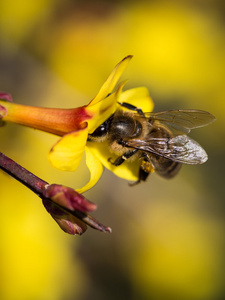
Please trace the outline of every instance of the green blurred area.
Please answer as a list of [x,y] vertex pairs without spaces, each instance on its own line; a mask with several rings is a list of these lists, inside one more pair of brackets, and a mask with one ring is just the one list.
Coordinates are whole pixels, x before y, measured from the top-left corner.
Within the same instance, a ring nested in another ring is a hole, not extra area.
[[[37,300],[86,299],[177,300],[216,300],[225,298],[224,265],[225,236],[224,231],[225,219],[224,208],[225,98],[225,13],[223,1],[204,0],[176,1],[77,1],[68,0],[28,1],[0,0],[0,90],[12,94],[15,102],[23,104],[57,107],[74,107],[86,104],[93,98],[115,65],[128,54],[135,55],[122,79],[130,79],[125,88],[147,85],[157,110],[185,108],[202,109],[210,112],[217,117],[217,122],[207,127],[195,131],[191,134],[207,151],[210,160],[202,166],[184,166],[178,176],[170,181],[165,181],[153,174],[147,182],[132,188],[123,180],[106,171],[97,185],[85,194],[87,198],[98,204],[98,210],[94,215],[105,224],[113,228],[113,233],[109,235],[100,233],[90,229],[81,237],[74,237],[64,234],[45,211],[39,199],[24,187],[0,171],[0,207],[0,298],[6,300],[32,299]],[[65,184],[74,188],[81,187],[89,178],[84,162],[75,173],[63,173],[52,168],[47,159],[47,153],[58,137],[10,124],[0,129],[1,151],[48,182]]]

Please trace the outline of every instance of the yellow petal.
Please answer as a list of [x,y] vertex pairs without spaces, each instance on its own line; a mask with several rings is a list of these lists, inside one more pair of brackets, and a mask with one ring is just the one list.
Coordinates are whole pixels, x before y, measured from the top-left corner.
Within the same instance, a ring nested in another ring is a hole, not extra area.
[[149,95],[148,89],[145,87],[140,87],[136,88],[130,89],[129,90],[122,92],[118,100],[120,103],[125,102],[129,103],[137,107],[142,109],[143,112],[150,112],[153,110],[154,104],[150,96]]
[[137,160],[129,162],[130,161],[125,161],[124,163],[119,166],[115,166],[111,164],[107,159],[112,158],[112,161],[116,159],[117,157],[116,155],[112,154],[109,150],[108,145],[105,143],[100,143],[88,142],[88,148],[91,149],[91,150],[93,154],[104,166],[105,167],[110,170],[117,176],[124,179],[131,181],[137,181],[139,172],[140,161]]
[[94,186],[98,181],[103,171],[103,166],[100,160],[97,159],[91,148],[85,147],[86,159],[86,164],[90,172],[90,179],[88,183],[83,187],[80,189],[75,190],[80,193],[84,193],[83,192],[88,190]]
[[89,104],[90,105],[92,105],[107,97],[108,94],[112,92],[116,84],[127,66],[132,57],[130,54],[129,56],[125,57],[122,61],[118,63],[106,81],[101,88],[97,95]]
[[63,171],[75,171],[78,166],[82,157],[85,147],[87,141],[88,133],[87,123],[86,122],[86,127],[82,129],[69,133],[63,136],[53,147],[50,151],[49,155],[49,159],[51,163],[54,167]]
[[118,104],[117,103],[119,99],[122,92],[122,89],[126,82],[127,81],[125,81],[120,84],[115,92],[107,97],[98,102],[93,105],[88,105],[85,109],[88,115],[89,114],[93,116],[89,121],[88,119],[88,129],[89,133],[91,133],[105,121],[114,113],[116,109]]
[[117,97],[116,93],[111,94],[111,95],[95,104],[90,106],[88,105],[86,108],[87,113],[93,116],[89,121],[88,119],[88,129],[89,133],[91,133],[105,121],[115,112],[117,105]]

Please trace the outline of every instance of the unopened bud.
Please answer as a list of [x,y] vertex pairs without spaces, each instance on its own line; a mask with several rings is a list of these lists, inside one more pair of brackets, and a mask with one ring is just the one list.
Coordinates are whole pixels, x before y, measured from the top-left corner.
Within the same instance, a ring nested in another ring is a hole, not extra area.
[[14,101],[12,100],[12,96],[10,94],[2,92],[0,92],[0,99],[3,100],[10,102]]
[[79,235],[83,234],[86,230],[87,228],[86,224],[68,212],[65,211],[56,204],[50,200],[46,199],[43,199],[43,204],[48,212],[50,213],[53,218],[57,223],[63,231],[69,234],[74,235],[78,234]]
[[93,203],[88,200],[82,195],[77,192],[71,188],[60,185],[54,184],[46,186],[46,190],[42,194],[47,198],[49,198],[56,203],[63,207],[72,211],[77,210],[83,212],[89,212],[94,210],[98,207]]

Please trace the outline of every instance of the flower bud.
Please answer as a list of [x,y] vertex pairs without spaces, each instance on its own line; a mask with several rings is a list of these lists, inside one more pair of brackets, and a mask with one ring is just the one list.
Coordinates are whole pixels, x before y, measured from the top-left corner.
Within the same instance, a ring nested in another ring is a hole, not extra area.
[[53,185],[48,185],[47,184],[46,189],[43,193],[43,195],[47,198],[49,198],[56,203],[63,207],[72,211],[77,210],[83,212],[89,212],[94,210],[98,207],[93,203],[88,200],[82,195],[75,191],[74,189],[60,185],[56,184],[51,184]]
[[43,199],[43,204],[48,212],[50,213],[53,218],[57,223],[63,231],[69,234],[74,235],[78,234],[79,235],[83,234],[86,230],[87,228],[86,224],[68,212],[65,211],[52,201],[48,199]]
[[12,96],[10,94],[2,92],[0,92],[0,99],[3,100],[10,102],[12,102]]

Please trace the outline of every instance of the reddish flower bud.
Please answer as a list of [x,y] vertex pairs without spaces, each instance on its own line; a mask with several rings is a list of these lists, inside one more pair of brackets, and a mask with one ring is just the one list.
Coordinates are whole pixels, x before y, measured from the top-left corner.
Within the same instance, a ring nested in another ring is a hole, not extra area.
[[2,92],[0,92],[0,99],[3,100],[10,102],[14,101],[12,100],[12,96],[10,94]]
[[83,212],[89,212],[94,210],[98,207],[93,203],[88,200],[82,195],[77,192],[71,188],[60,185],[55,184],[51,184],[53,185],[46,186],[46,190],[42,193],[46,198],[50,198],[53,201],[61,206],[66,208],[72,211],[77,210]]
[[48,212],[50,213],[53,218],[57,223],[63,231],[69,234],[74,235],[78,234],[79,235],[83,234],[86,230],[87,228],[86,224],[68,212],[65,211],[52,201],[48,199],[43,199],[43,204]]

